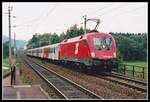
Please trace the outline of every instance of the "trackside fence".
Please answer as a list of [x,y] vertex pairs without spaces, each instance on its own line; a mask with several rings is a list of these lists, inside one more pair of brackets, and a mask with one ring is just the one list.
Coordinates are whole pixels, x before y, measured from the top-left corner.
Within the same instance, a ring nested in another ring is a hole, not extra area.
[[148,72],[146,67],[138,66],[123,64],[119,64],[118,67],[114,68],[113,71],[119,74],[121,74],[136,78],[138,78],[147,79],[147,72]]

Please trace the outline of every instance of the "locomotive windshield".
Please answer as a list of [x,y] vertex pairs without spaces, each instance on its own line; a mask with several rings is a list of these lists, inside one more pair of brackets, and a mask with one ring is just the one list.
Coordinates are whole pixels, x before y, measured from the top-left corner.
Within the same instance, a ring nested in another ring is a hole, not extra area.
[[94,40],[94,46],[96,50],[111,50],[112,46],[112,38],[104,38],[96,37],[92,40]]

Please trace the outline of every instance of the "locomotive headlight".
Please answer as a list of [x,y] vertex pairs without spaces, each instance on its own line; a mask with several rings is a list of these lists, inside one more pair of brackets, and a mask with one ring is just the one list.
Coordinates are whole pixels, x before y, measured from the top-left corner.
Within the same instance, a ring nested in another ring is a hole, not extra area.
[[114,57],[116,57],[116,53],[115,52],[113,53]]
[[95,57],[95,53],[93,52],[91,52],[91,56],[94,57]]

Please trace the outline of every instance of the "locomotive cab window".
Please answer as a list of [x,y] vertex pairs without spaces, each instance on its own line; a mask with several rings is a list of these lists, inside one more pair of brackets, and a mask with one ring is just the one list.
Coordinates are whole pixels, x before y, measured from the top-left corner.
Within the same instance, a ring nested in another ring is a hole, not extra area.
[[96,50],[111,50],[112,46],[112,38],[104,38],[96,37],[93,39],[93,43]]

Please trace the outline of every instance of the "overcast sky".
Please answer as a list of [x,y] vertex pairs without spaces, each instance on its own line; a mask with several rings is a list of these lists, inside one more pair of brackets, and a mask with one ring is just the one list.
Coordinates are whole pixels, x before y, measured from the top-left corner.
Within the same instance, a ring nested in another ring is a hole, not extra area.
[[[51,33],[55,32],[59,34],[66,31],[69,27],[75,24],[78,24],[78,28],[79,27],[84,25],[80,24],[83,20],[83,15],[87,14],[87,18],[96,18],[100,19],[102,23],[100,25],[98,29],[101,32],[106,32],[104,33],[113,32],[128,32],[139,33],[148,32],[148,3],[146,2],[92,2],[94,3],[88,2],[52,2],[28,2],[3,2],[2,5],[2,34],[7,36],[9,35],[8,30],[8,14],[6,14],[8,11],[8,7],[9,5],[13,7],[12,13],[11,11],[12,16],[16,16],[16,18],[11,18],[11,20],[12,26],[16,24],[16,28],[12,28],[12,37],[15,31],[16,35],[16,39],[19,39],[28,40],[32,38],[33,34],[38,33],[46,33],[51,32]],[[95,22],[88,22],[87,24],[87,28],[93,29],[95,25]]]

